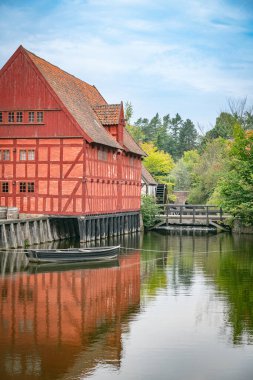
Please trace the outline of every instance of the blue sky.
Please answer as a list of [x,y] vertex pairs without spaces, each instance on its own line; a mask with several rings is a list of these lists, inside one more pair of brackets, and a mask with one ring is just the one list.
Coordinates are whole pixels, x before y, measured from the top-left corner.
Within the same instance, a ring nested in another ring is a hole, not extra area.
[[134,109],[133,121],[140,117],[153,117],[157,111],[162,116],[166,114],[174,115],[178,112],[184,118],[190,118],[204,130],[211,129],[218,114],[227,108],[227,100],[247,97],[249,106],[253,104],[253,0],[89,0],[19,0],[0,0],[0,68],[20,45],[87,82],[96,86],[109,103],[116,103],[130,101]]

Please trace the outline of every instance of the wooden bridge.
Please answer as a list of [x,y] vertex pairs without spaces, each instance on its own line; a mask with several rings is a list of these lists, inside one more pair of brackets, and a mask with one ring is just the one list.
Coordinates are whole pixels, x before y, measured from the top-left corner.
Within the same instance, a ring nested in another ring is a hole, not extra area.
[[214,227],[218,229],[226,230],[223,225],[224,219],[228,217],[228,215],[223,213],[223,209],[216,206],[208,205],[196,205],[164,204],[160,206],[160,213],[156,217],[159,222],[155,226],[154,228],[161,227],[168,227],[169,225],[190,226],[205,226]]

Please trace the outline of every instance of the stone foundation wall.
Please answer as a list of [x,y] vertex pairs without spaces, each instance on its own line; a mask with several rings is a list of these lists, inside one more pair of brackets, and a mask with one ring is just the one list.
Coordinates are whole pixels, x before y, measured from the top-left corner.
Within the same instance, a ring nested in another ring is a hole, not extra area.
[[253,234],[253,226],[247,226],[243,225],[243,223],[239,220],[235,220],[234,223],[232,230],[233,233],[240,234]]

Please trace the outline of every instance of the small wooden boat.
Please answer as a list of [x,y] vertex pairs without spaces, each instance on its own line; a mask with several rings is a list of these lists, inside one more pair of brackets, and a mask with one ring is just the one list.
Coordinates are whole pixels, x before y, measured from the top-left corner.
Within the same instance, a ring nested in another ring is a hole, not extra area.
[[42,263],[63,263],[86,262],[93,262],[111,260],[116,259],[120,249],[120,245],[116,246],[99,247],[83,248],[56,249],[32,249],[25,252],[29,262]]

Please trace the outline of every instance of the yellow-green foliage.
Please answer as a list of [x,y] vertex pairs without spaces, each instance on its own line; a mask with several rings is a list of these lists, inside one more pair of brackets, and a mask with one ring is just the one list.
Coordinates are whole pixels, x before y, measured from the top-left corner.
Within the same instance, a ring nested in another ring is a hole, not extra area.
[[174,166],[174,162],[171,156],[167,153],[163,151],[159,151],[154,145],[153,143],[145,143],[141,144],[142,149],[146,152],[148,156],[144,158],[144,164],[147,169],[155,178],[163,176],[167,176],[173,168]]

